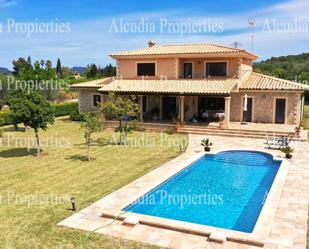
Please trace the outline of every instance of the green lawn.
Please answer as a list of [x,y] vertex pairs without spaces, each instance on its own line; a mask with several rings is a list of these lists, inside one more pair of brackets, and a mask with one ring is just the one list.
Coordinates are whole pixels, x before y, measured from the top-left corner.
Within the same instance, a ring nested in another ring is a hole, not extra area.
[[[84,161],[85,149],[83,145],[83,134],[78,123],[73,123],[63,118],[58,120],[47,132],[40,133],[46,143],[47,137],[51,146],[44,149],[44,154],[39,159],[33,156],[33,150],[27,151],[25,143],[21,149],[15,144],[18,139],[23,144],[23,138],[34,136],[32,131],[25,132],[21,131],[15,132],[9,127],[5,127],[5,137],[10,136],[13,141],[8,148],[4,141],[0,149],[0,248],[79,248],[87,233],[75,230],[57,227],[57,223],[72,214],[68,200],[72,196],[76,197],[78,209],[83,208],[159,166],[163,163],[179,155],[179,147],[176,139],[187,139],[181,135],[168,135],[170,143],[166,141],[161,142],[161,135],[157,133],[147,133],[135,132],[129,135],[130,141],[145,136],[148,142],[146,147],[121,147],[113,145],[108,145],[108,141],[115,135],[113,131],[106,130],[93,136],[96,141],[92,150],[92,156],[97,159],[89,163]],[[107,237],[96,235],[87,243],[87,248],[141,248],[141,244],[114,239]],[[151,248],[146,246],[142,248]]]

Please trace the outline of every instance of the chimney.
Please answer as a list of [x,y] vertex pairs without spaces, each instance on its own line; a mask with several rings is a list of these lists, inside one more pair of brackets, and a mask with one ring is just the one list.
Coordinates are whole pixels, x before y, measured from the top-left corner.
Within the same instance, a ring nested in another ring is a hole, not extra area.
[[149,49],[150,48],[156,46],[156,43],[153,41],[149,41],[148,44]]

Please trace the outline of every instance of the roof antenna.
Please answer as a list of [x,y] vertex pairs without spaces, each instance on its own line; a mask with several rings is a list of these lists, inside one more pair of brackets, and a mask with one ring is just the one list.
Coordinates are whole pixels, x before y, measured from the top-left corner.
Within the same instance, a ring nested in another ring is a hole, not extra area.
[[255,19],[250,19],[248,20],[249,28],[251,31],[251,50],[253,53],[254,43],[254,31],[256,22]]
[[238,42],[234,42],[230,45],[234,48],[238,48],[242,46],[242,44]]

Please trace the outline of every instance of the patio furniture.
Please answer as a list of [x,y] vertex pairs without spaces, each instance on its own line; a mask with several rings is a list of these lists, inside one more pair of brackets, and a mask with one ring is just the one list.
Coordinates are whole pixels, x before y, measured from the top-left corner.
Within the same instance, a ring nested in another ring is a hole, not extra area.
[[266,140],[265,144],[267,144],[270,150],[271,149],[278,149],[280,150],[281,148],[289,146],[290,142],[292,141],[293,137],[294,134],[290,132],[288,135],[288,136],[273,137],[271,138],[267,137]]
[[199,121],[208,122],[218,122],[223,117],[224,119],[224,114],[225,114],[223,110],[201,110],[198,116]]

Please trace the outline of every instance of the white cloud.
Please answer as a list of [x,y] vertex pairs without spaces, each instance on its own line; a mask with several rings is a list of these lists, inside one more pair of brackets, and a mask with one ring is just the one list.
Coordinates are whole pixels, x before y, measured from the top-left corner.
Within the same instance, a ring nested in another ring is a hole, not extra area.
[[6,8],[17,4],[17,2],[13,0],[0,0],[0,8]]
[[[296,18],[300,18],[302,22],[309,24],[309,1],[305,0],[293,0],[277,4],[269,8],[261,9],[249,13],[233,14],[220,16],[207,13],[203,16],[191,16],[189,10],[176,10],[172,12],[156,12],[136,13],[132,14],[81,21],[71,23],[71,32],[66,34],[34,34],[29,38],[20,34],[0,35],[0,46],[6,51],[2,55],[1,65],[11,65],[11,60],[21,56],[25,56],[32,55],[33,59],[50,58],[54,61],[59,57],[63,60],[63,64],[71,66],[78,65],[84,65],[88,63],[97,63],[103,65],[114,61],[108,55],[113,52],[123,50],[145,47],[148,40],[155,40],[159,44],[188,43],[197,43],[208,42],[219,43],[225,45],[229,45],[235,41],[240,42],[245,49],[250,49],[250,35],[248,27],[248,18],[254,18],[257,24],[254,35],[254,52],[264,59],[274,56],[293,54],[304,52],[309,52],[309,32],[263,32],[263,27],[266,20],[271,20],[275,19],[281,22],[292,24]],[[189,34],[182,37],[178,34],[154,33],[130,34],[122,34],[110,33],[109,31],[113,18],[117,19],[122,18],[126,21],[138,21],[146,17],[150,21],[159,22],[160,18],[166,18],[171,21],[178,22],[191,18],[192,22],[202,22],[211,18],[212,22],[219,22],[224,24],[224,31],[221,35],[211,33]]]

